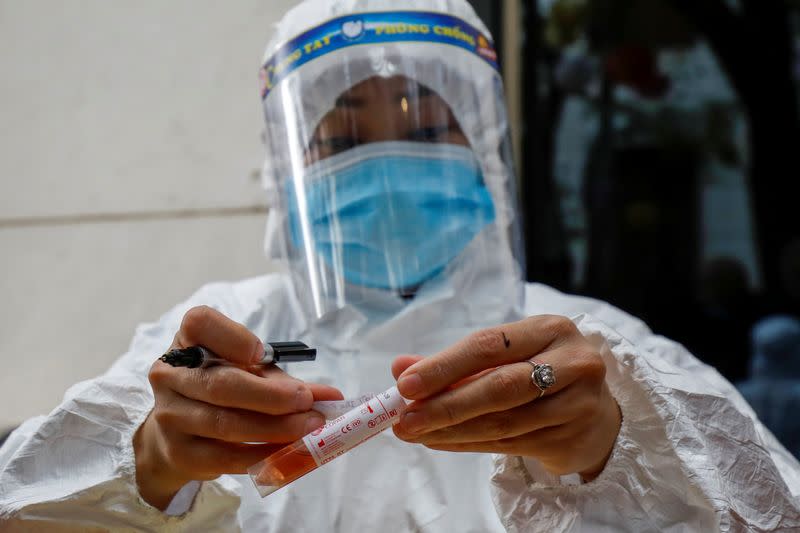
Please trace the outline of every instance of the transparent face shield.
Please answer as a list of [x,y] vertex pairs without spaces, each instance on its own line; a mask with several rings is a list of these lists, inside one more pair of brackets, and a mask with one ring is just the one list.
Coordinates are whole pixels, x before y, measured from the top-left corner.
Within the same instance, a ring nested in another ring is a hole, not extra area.
[[[286,44],[266,63],[263,72],[267,154],[264,177],[271,205],[267,239],[268,254],[289,264],[297,294],[316,318],[344,306],[391,300],[407,303],[429,287],[446,286],[459,273],[477,281],[499,276],[521,279],[515,184],[507,141],[508,131],[500,79],[495,64],[479,54],[493,55],[489,39],[462,21],[439,14],[383,12],[333,20]],[[421,40],[406,40],[413,30]]]

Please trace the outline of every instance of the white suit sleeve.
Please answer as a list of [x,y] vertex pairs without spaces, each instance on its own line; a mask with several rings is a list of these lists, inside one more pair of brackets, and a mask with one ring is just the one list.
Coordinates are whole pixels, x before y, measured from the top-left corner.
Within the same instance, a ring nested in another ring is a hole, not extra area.
[[170,516],[147,504],[139,495],[135,480],[135,466],[132,437],[152,408],[154,401],[147,375],[151,363],[168,348],[186,309],[204,299],[201,290],[191,301],[172,310],[158,323],[139,328],[129,351],[104,376],[77,384],[68,390],[62,403],[50,415],[30,420],[15,431],[0,452],[0,522],[26,530],[36,524],[67,524],[81,530],[99,529],[150,531],[230,531],[237,523],[236,513],[239,505],[238,482],[224,477],[183,491],[184,501],[172,506],[186,512],[178,516]]
[[711,368],[699,362],[677,343],[652,335],[642,338],[635,346],[604,324],[582,315],[576,321],[583,334],[600,346],[607,366],[607,381],[623,413],[622,427],[606,467],[597,479],[585,484],[565,484],[565,480],[548,474],[536,460],[497,455],[492,481],[495,504],[502,521],[509,531],[553,530],[558,531],[578,530],[590,526],[592,531],[783,531],[800,529],[799,465],[758,421],[733,387]]

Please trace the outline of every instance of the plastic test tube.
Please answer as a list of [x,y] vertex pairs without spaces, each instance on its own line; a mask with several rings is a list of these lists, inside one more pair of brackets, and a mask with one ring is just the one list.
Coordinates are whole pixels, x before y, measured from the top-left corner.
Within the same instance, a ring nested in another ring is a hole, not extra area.
[[377,395],[368,401],[356,407],[273,454],[247,469],[260,495],[264,497],[308,473],[340,456],[391,426],[399,420],[399,415],[407,402],[399,393],[395,386]]

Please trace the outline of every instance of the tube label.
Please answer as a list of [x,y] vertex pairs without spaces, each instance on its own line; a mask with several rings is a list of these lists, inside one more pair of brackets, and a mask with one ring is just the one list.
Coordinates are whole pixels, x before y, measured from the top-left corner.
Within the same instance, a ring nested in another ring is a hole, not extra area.
[[406,404],[395,386],[377,395],[342,415],[327,423],[322,427],[303,437],[303,441],[318,466],[325,464],[381,432],[398,421],[402,409]]
[[367,393],[358,397],[336,401],[317,401],[312,404],[312,409],[322,414],[329,421],[334,419],[367,402],[375,397],[375,393]]

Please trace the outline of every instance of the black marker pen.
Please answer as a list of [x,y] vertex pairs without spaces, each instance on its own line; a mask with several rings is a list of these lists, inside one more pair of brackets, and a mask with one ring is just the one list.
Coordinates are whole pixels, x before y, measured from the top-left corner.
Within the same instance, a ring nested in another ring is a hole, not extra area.
[[[160,357],[160,360],[174,367],[203,368],[216,365],[242,366],[218,356],[209,350],[201,346],[193,346],[191,347],[171,350]],[[314,361],[316,357],[316,350],[299,341],[291,341],[287,342],[269,342],[264,344],[265,349],[263,358],[249,366],[266,366],[274,363],[283,362]]]

